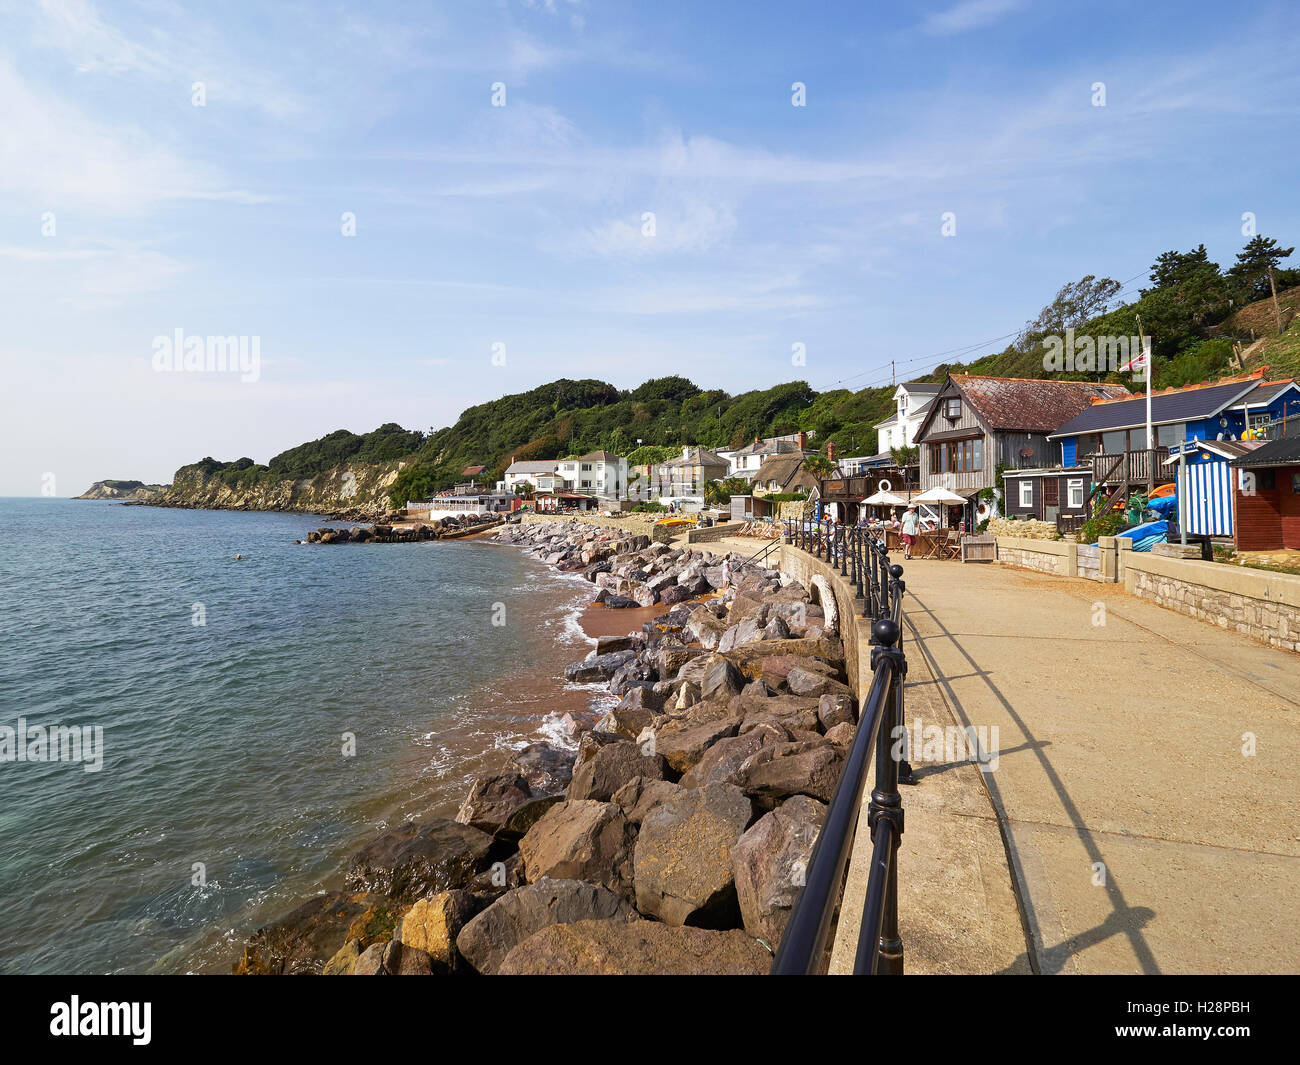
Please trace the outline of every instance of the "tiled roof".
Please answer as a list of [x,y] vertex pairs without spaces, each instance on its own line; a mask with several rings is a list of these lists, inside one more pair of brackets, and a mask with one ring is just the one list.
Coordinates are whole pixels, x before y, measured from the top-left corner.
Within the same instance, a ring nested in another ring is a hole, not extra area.
[[476,465],[465,468],[462,472],[462,476],[476,476],[486,471],[486,465]]
[[[1153,424],[1177,423],[1209,417],[1230,406],[1258,387],[1258,380],[1238,379],[1230,382],[1161,391],[1151,394],[1151,420]],[[1146,396],[1136,395],[1123,401],[1098,403],[1059,426],[1052,436],[1057,437],[1119,429],[1139,427],[1146,424]]]
[[967,400],[991,429],[1045,433],[1050,433],[1091,406],[1094,400],[1116,398],[1131,394],[1123,386],[1085,382],[991,377],[955,373],[952,378]]
[[943,387],[941,383],[919,382],[904,382],[899,385],[910,393],[915,394],[924,394],[935,395]]
[[556,460],[521,460],[513,462],[506,470],[506,474],[539,474],[555,472],[557,465]]
[[603,450],[598,450],[578,457],[582,461],[617,462],[619,457]]

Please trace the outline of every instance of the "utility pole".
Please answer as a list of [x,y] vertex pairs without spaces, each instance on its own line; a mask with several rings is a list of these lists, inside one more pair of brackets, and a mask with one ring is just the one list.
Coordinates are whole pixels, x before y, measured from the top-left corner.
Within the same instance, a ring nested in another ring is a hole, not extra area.
[[1277,297],[1272,261],[1268,262],[1268,273],[1273,306],[1279,335],[1283,332],[1281,313]]
[[895,387],[895,364],[894,360],[891,360],[891,387]]

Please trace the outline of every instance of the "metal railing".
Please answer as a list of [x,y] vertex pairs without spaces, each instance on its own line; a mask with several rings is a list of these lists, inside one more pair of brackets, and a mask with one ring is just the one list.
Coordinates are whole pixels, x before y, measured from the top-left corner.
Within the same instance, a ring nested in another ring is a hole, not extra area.
[[786,522],[785,543],[837,567],[863,602],[862,615],[872,620],[871,686],[860,708],[858,727],[842,773],[809,860],[804,885],[794,905],[770,971],[773,975],[816,974],[826,972],[835,915],[842,905],[843,887],[854,845],[869,768],[874,760],[875,779],[867,814],[873,850],[853,969],[854,974],[903,974],[903,947],[898,928],[897,856],[905,821],[898,783],[911,778],[910,766],[896,754],[895,743],[904,722],[904,683],[907,667],[901,639],[901,606],[905,589],[902,566],[890,564],[886,545],[861,527],[827,526],[799,520]]

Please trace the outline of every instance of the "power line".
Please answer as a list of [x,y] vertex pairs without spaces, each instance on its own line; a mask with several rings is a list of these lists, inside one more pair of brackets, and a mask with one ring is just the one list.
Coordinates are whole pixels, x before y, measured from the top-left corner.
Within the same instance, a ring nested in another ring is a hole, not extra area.
[[[895,360],[891,361],[891,373],[885,376],[883,364],[832,382],[830,389],[868,375],[878,373],[882,374],[880,379],[865,383],[860,388],[872,387],[883,384],[884,376],[894,377],[893,368],[897,366],[904,367],[931,360],[938,360],[945,356],[970,354],[983,347],[1019,336],[1024,330],[1024,325],[1016,330],[991,339],[901,361]],[[1128,287],[1133,281],[1147,273],[1144,271],[1121,282],[1121,288],[1111,299],[1118,300],[1133,292]]]

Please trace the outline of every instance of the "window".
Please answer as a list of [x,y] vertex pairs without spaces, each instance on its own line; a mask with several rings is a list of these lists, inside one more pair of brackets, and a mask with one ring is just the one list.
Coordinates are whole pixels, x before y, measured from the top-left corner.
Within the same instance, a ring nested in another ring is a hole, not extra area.
[[591,472],[593,468],[592,463],[583,463],[581,468],[583,472]]
[[1020,508],[1032,508],[1033,502],[1032,481],[1028,479],[1023,479],[1019,481]]
[[[1186,438],[1186,423],[1176,423],[1168,425],[1162,425],[1154,427],[1156,436],[1156,443],[1158,447],[1165,447],[1184,442]],[[1145,430],[1141,430],[1143,437],[1145,437]]]
[[1084,488],[1083,481],[1080,477],[1079,479],[1070,479],[1068,482],[1068,507],[1071,509],[1082,509],[1084,506]]
[[1101,449],[1104,453],[1113,455],[1123,453],[1127,448],[1127,434],[1125,430],[1114,430],[1101,434]]
[[960,418],[961,414],[961,401],[960,397],[950,397],[945,400],[944,411],[945,417],[955,420]]

